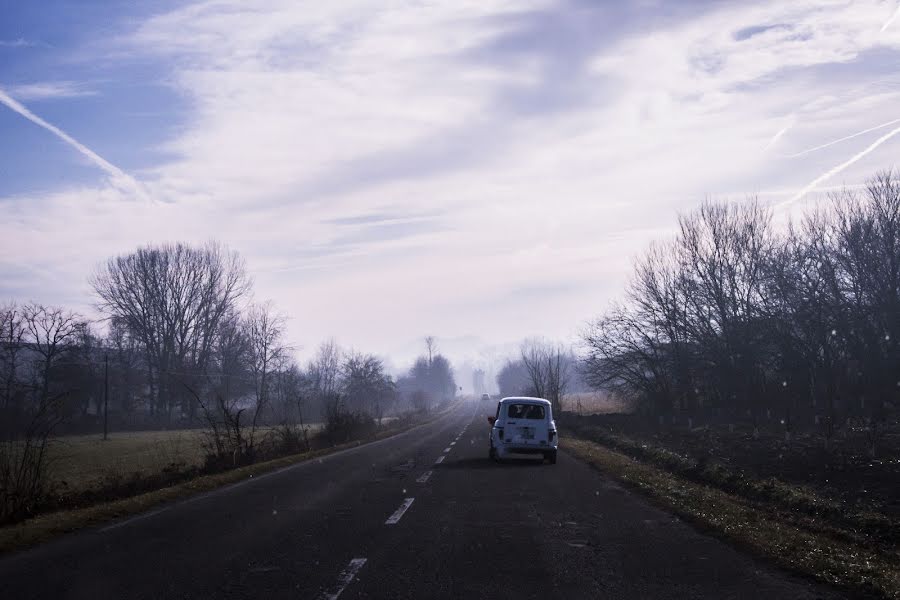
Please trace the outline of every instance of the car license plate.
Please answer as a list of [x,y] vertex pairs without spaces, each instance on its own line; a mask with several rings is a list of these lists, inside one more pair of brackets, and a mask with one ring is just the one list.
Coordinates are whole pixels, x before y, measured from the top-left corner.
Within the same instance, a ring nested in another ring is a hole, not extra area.
[[521,436],[524,440],[534,440],[534,428],[520,428],[520,432]]

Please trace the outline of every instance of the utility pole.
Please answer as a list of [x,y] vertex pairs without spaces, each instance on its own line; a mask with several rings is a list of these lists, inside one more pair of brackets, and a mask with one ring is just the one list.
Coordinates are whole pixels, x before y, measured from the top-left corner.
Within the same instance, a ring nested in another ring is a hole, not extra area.
[[108,400],[109,392],[108,367],[109,369],[108,353],[105,353],[104,358],[105,367],[104,372],[104,415],[103,436],[103,440],[108,440]]

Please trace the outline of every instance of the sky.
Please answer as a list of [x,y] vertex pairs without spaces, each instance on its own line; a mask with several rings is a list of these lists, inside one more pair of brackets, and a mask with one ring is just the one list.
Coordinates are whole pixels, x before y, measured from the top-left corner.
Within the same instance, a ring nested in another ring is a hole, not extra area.
[[755,195],[785,218],[823,201],[836,187],[860,185],[877,170],[894,167],[900,141],[900,10],[895,0],[733,2],[548,0],[356,1],[235,0],[127,2],[84,0],[0,2],[0,300],[40,301],[96,315],[88,278],[102,260],[150,243],[219,240],[245,257],[258,300],[270,299],[290,317],[288,338],[302,359],[330,336],[346,347],[379,354],[395,369],[405,369],[430,334],[461,370],[498,363],[526,336],[574,342],[585,323],[621,296],[634,260],[652,240],[673,236],[678,216],[708,198],[739,201]]

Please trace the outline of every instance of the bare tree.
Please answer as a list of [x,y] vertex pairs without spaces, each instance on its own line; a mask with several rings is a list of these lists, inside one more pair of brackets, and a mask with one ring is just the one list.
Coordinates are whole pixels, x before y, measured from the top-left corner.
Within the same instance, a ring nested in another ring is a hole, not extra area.
[[507,360],[496,376],[496,380],[501,396],[514,396],[527,394],[531,384],[527,370],[521,360]]
[[111,396],[117,399],[116,404],[123,414],[129,414],[133,412],[141,396],[139,390],[144,379],[142,365],[140,361],[140,349],[138,341],[125,324],[119,318],[112,318],[109,322],[109,327],[105,343],[110,352],[110,389]]
[[763,371],[760,357],[766,342],[765,322],[759,309],[765,305],[765,265],[770,256],[773,240],[770,230],[771,214],[760,206],[756,200],[744,204],[704,203],[697,212],[680,218],[680,233],[678,247],[687,301],[686,331],[693,333],[693,341],[706,351],[702,359],[709,371],[708,377],[730,404],[736,403],[757,413],[759,399],[763,397]]
[[428,354],[428,361],[429,365],[431,365],[435,353],[437,349],[436,340],[435,336],[426,336],[425,338],[426,350]]
[[342,365],[343,387],[343,396],[347,406],[351,411],[368,413],[380,423],[385,410],[393,400],[395,387],[391,377],[385,373],[384,366],[381,360],[374,355],[351,352],[346,356]]
[[455,396],[457,387],[452,367],[449,360],[441,354],[436,352],[434,338],[429,336],[426,340],[428,356],[419,356],[414,362],[403,385],[412,387],[407,393],[411,395],[410,399],[413,405],[420,409],[427,410],[436,402],[451,400]]
[[[759,420],[779,411],[788,442],[798,413],[821,426],[828,447],[840,420],[861,417],[874,453],[889,413],[896,410],[900,351],[900,184],[892,171],[876,174],[864,192],[845,190],[832,196],[831,205],[817,208],[779,235],[772,231],[770,212],[753,200],[742,204],[705,202],[699,209],[679,218],[679,233],[671,243],[654,245],[638,263],[625,301],[589,325],[584,334],[584,374],[591,385],[624,393],[652,412],[724,410],[750,417],[758,430]],[[541,364],[531,351],[522,352],[537,380],[544,378]]]
[[276,420],[280,426],[276,431],[282,450],[288,452],[306,451],[310,449],[309,436],[309,427],[306,422],[305,415],[308,409],[307,403],[309,399],[308,394],[312,389],[309,381],[293,361],[274,373],[271,394],[271,401]]
[[564,353],[561,347],[539,339],[532,339],[524,341],[520,348],[520,356],[531,383],[531,393],[535,396],[551,401],[553,411],[557,413],[561,412],[561,401],[569,382],[569,362],[564,357]]
[[254,403],[248,438],[248,451],[253,451],[256,433],[260,417],[269,405],[272,372],[283,367],[289,348],[284,344],[283,339],[286,318],[275,311],[271,303],[250,305],[244,318],[245,337],[248,343],[248,365],[254,388]]
[[284,371],[292,366],[287,361],[289,349],[283,342],[285,317],[275,311],[271,303],[251,304],[243,316],[230,311],[219,323],[213,355],[216,368],[210,369],[207,377],[211,384],[208,391],[195,387],[190,379],[181,379],[182,383],[199,407],[207,427],[208,450],[212,459],[221,462],[230,458],[232,464],[252,462],[255,458],[260,441],[256,435],[271,406],[273,393],[279,393],[283,396],[299,397],[299,393],[286,377]]
[[324,397],[332,396],[336,392],[343,352],[333,338],[322,343],[308,369],[313,384],[316,390]]
[[3,421],[9,425],[21,397],[21,384],[19,379],[21,367],[21,358],[26,330],[22,310],[15,304],[11,303],[0,308],[0,381],[3,405],[3,409],[7,412],[7,418]]
[[71,390],[55,377],[58,367],[73,350],[79,331],[84,328],[84,321],[79,315],[57,307],[49,307],[37,304],[28,304],[21,308],[21,334],[15,334],[22,344],[20,350],[33,354],[28,378],[13,384],[24,389],[25,396],[14,421],[4,432],[4,436],[0,443],[0,519],[13,518],[29,511],[44,492],[48,445],[50,437],[64,417],[64,404]]
[[[234,310],[239,299],[249,292],[250,284],[241,257],[212,242],[198,249],[181,243],[142,247],[133,253],[112,258],[99,268],[90,282],[100,300],[99,308],[110,316],[119,318],[141,342],[149,372],[151,407],[170,418],[181,388],[172,384],[189,372],[196,374],[190,385],[196,388],[203,383],[214,345],[219,323]],[[187,411],[192,415],[195,404],[188,402]]]

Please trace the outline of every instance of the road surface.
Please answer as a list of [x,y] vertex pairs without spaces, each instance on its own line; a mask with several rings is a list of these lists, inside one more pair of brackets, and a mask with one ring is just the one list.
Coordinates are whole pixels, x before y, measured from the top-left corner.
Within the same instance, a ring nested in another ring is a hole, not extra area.
[[0,559],[0,596],[11,599],[238,598],[290,599],[433,598],[767,598],[819,598],[829,594],[807,581],[780,572],[681,522],[561,451],[557,465],[528,462],[498,465],[487,460],[487,416],[496,406],[465,403],[447,417],[391,438],[294,466],[93,530],[76,533],[34,549]]

